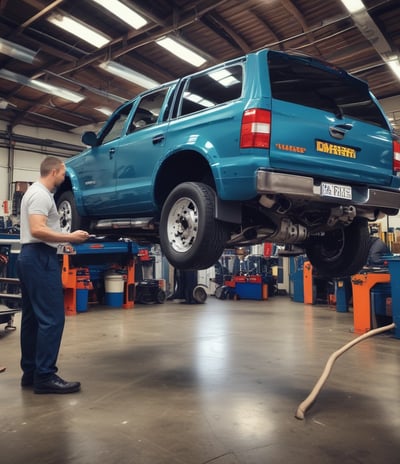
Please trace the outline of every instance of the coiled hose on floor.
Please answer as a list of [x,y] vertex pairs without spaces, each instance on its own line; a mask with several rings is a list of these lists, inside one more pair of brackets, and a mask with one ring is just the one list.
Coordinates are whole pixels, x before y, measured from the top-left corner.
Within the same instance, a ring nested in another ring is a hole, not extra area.
[[333,353],[329,358],[327,362],[324,370],[322,374],[311,392],[305,400],[299,405],[295,415],[296,419],[302,420],[304,419],[306,411],[314,402],[329,376],[333,367],[334,363],[341,355],[352,347],[365,339],[381,333],[387,331],[391,330],[395,328],[395,323],[393,323],[388,325],[372,330],[360,336],[348,343],[344,346],[338,350]]

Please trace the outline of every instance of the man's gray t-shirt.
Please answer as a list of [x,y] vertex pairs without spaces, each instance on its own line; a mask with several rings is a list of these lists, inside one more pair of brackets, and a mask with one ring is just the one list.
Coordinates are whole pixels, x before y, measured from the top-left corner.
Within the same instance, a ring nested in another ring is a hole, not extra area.
[[[59,216],[53,195],[41,182],[36,182],[31,185],[22,197],[20,212],[20,234],[21,244],[34,243],[40,243],[41,241],[33,237],[30,232],[29,221],[29,215],[35,214],[39,215],[43,215],[47,217],[47,226],[53,230],[61,233]],[[44,242],[48,245],[57,248],[58,243]]]

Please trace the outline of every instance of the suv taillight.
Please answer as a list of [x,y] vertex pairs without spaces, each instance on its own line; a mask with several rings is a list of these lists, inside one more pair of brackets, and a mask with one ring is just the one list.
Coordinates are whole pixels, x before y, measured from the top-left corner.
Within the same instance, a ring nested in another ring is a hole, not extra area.
[[393,171],[396,172],[400,172],[400,141],[393,141]]
[[267,110],[254,108],[256,109],[248,109],[243,113],[241,129],[240,148],[269,148],[270,146],[271,112]]

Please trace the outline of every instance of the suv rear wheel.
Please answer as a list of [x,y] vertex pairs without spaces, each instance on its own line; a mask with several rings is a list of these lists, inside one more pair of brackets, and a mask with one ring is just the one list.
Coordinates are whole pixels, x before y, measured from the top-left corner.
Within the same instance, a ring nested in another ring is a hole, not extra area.
[[215,191],[204,183],[186,182],[179,185],[170,193],[165,202],[162,210],[160,222],[160,242],[163,252],[171,265],[179,269],[205,269],[215,264],[223,252],[228,236],[226,225],[222,222],[215,219]]
[[339,277],[351,276],[360,271],[367,261],[369,249],[369,233],[367,220],[363,218],[357,218],[349,226],[327,232],[323,236],[310,238],[305,247],[307,255],[311,263],[316,269],[318,275],[322,277],[328,277],[332,276]]

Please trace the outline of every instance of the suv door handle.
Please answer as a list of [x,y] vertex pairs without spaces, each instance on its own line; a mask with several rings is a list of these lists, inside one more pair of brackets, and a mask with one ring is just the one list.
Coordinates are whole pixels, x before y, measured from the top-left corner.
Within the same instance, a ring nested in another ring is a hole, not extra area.
[[113,157],[115,153],[115,148],[111,148],[109,151],[109,159],[113,159]]
[[162,142],[164,139],[165,138],[163,134],[159,134],[161,135],[158,135],[154,137],[153,136],[152,142],[154,145]]

